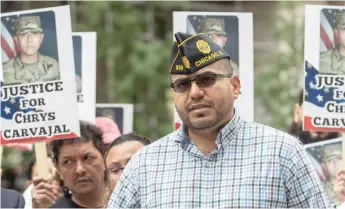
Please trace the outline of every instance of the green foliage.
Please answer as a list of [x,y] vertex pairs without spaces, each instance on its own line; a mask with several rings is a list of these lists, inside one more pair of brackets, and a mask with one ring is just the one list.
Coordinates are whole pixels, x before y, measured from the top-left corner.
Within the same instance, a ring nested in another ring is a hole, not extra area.
[[[78,8],[77,26],[76,31],[97,31],[97,55],[98,61],[97,78],[97,102],[102,103],[134,103],[134,130],[139,133],[148,136],[154,140],[168,133],[173,130],[173,114],[168,112],[168,105],[174,105],[168,102],[167,93],[169,89],[169,81],[168,68],[170,49],[172,42],[172,32],[167,30],[160,25],[156,24],[153,11],[168,11],[167,16],[171,16],[171,7],[177,6],[176,2],[168,6],[163,4],[163,2],[142,2],[138,3],[124,2],[81,2]],[[165,32],[162,37],[157,36],[157,33]],[[167,28],[172,28],[171,22],[165,23],[171,26]]]
[[303,80],[303,22],[303,10],[304,8],[300,2],[292,2],[282,1],[278,3],[275,39],[277,52],[274,58],[272,66],[270,66],[266,63],[256,62],[255,65],[260,67],[264,66],[266,70],[257,75],[255,81],[255,85],[256,105],[262,107],[261,113],[257,113],[256,121],[258,121],[282,130],[287,130],[292,120],[294,103],[297,103],[297,97],[298,93],[301,89]]

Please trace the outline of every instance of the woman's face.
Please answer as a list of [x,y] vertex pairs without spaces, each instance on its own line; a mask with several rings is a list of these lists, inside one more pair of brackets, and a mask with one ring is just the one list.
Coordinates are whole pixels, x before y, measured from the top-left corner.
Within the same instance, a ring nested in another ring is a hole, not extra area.
[[87,142],[81,142],[70,144],[65,144],[61,146],[58,160],[57,167],[60,177],[63,181],[65,185],[72,193],[80,195],[98,191],[97,188],[104,184],[104,176],[105,166],[104,161],[101,154],[93,144],[91,140]]

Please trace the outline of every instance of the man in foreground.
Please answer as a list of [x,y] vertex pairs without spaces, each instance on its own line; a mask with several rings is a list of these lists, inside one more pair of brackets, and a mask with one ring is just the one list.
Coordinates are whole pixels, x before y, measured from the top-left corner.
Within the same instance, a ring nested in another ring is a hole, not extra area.
[[234,107],[234,101],[239,97],[241,85],[238,76],[233,74],[229,61],[230,57],[220,46],[215,43],[205,34],[192,35],[181,33],[175,34],[176,41],[173,47],[170,71],[170,75],[174,92],[174,102],[178,113],[183,122],[182,126],[176,131],[145,147],[135,154],[125,168],[116,186],[108,203],[108,208],[156,207],[163,208],[221,208],[225,207],[232,208],[284,208],[288,207],[305,208],[324,208],[330,206],[320,181],[314,171],[300,142],[289,135],[272,128],[260,124],[244,121]]

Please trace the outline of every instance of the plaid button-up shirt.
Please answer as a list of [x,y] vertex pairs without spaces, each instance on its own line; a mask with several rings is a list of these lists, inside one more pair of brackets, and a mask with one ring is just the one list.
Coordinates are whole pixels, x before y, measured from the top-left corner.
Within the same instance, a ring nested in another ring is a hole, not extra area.
[[216,139],[216,149],[206,157],[188,137],[184,130],[184,126],[141,150],[135,154],[124,170],[108,202],[108,208],[125,208],[140,207],[151,208],[155,207],[162,208],[192,208],[199,207],[208,208],[213,207],[250,208],[254,207],[275,208],[293,207],[304,208],[320,208],[331,207],[319,180],[309,161],[301,143],[291,136],[275,129],[252,122],[244,122],[236,111],[233,119],[221,130]]

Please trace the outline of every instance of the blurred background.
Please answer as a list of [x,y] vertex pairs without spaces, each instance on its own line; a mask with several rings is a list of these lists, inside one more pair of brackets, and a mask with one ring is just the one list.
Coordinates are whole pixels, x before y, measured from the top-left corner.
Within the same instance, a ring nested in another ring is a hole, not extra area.
[[[173,107],[172,92],[169,87],[168,67],[173,36],[172,29],[172,11],[228,12],[253,12],[254,50],[255,121],[283,130],[287,131],[292,120],[293,114],[293,106],[298,100],[298,94],[303,85],[304,9],[305,4],[345,6],[345,2],[337,1],[237,1],[233,2],[219,1],[208,2],[204,1],[151,1],[116,1],[112,2],[92,1],[1,1],[1,13],[66,5],[71,5],[72,32],[97,31],[97,103],[134,103],[134,131],[155,140],[173,131]],[[3,154],[1,183],[3,187],[23,191],[27,177],[29,162],[33,157],[32,152],[21,149],[5,148]]]

